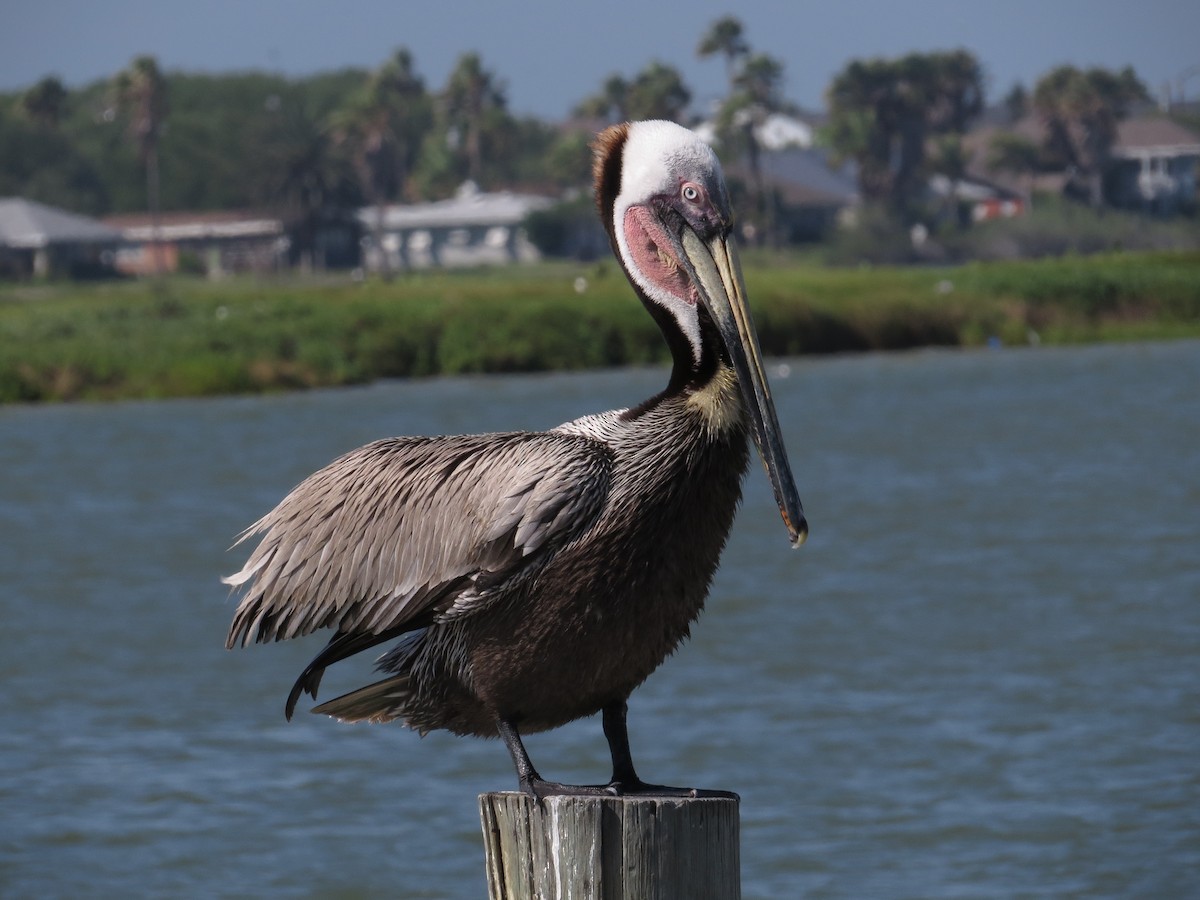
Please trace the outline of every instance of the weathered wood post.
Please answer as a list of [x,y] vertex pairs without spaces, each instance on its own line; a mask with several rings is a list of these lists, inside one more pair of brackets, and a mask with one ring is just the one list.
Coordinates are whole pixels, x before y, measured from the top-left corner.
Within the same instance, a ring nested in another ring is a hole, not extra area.
[[739,900],[740,888],[739,801],[730,798],[616,797],[552,797],[539,801],[522,792],[493,792],[479,795],[490,900]]

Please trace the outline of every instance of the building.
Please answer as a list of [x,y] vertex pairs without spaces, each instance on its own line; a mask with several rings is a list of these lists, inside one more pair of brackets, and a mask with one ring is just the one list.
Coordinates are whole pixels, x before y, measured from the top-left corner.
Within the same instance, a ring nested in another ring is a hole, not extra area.
[[977,222],[1016,217],[1026,212],[1026,202],[1020,194],[984,179],[968,176],[954,179],[939,173],[928,178],[928,194],[946,208],[953,207],[953,215],[966,215],[971,222]]
[[1197,172],[1200,167],[1200,136],[1170,119],[1159,117],[1143,117],[1119,122],[1117,139],[1113,150],[1114,164],[1106,181],[1106,193],[1110,202],[1117,206],[1161,214],[1194,210],[1197,203]]
[[[778,238],[787,243],[821,240],[850,216],[860,202],[853,165],[831,166],[827,152],[820,148],[792,145],[762,151],[759,157],[759,174],[764,188],[776,201],[775,224]],[[748,161],[743,158],[725,167],[731,182],[750,190],[755,178]]]
[[[775,112],[766,115],[754,130],[759,149],[757,176],[748,158],[729,160],[724,167],[733,188],[752,192],[757,177],[768,195],[774,199],[772,223],[776,239],[788,243],[821,240],[841,222],[851,218],[859,200],[854,164],[832,165],[829,151],[816,145],[816,125],[811,119]],[[696,125],[695,132],[712,145],[718,139],[715,118]]]
[[119,232],[93,219],[23,198],[0,198],[0,274],[22,278],[35,277],[92,277],[110,272],[121,238]]
[[156,228],[149,214],[127,214],[108,217],[104,224],[119,231],[124,243],[116,258],[116,266],[122,273],[140,275],[189,270],[217,277],[224,274],[250,272],[261,273],[275,271],[286,265],[290,243],[281,220],[265,214],[222,211],[218,212],[174,212],[160,214]]
[[556,201],[547,197],[508,192],[484,193],[469,181],[450,199],[426,203],[364,208],[356,214],[363,232],[364,264],[373,271],[504,264],[535,261],[541,256],[525,234],[522,223],[531,212],[546,209]]
[[[1197,203],[1197,170],[1200,166],[1200,135],[1167,118],[1152,114],[1133,117],[1119,121],[1116,138],[1111,149],[1111,160],[1103,179],[1105,201],[1116,207],[1162,214],[1193,210]],[[963,142],[968,156],[967,173],[973,180],[992,184],[1022,197],[1038,192],[1064,194],[1072,188],[1072,174],[1067,171],[1031,171],[1018,173],[990,168],[989,162],[993,142],[1002,135],[1010,135],[1023,140],[1033,147],[1040,147],[1045,137],[1045,127],[1031,114],[1006,127],[986,126],[973,130]]]
[[[772,112],[763,117],[762,122],[754,128],[756,140],[764,151],[779,151],[789,148],[813,148],[815,141],[815,130],[813,125],[803,119],[782,113]],[[695,126],[694,131],[707,143],[714,145],[717,140],[716,119],[709,119]],[[733,121],[740,125],[747,124],[743,118],[748,114],[743,111],[743,115]]]

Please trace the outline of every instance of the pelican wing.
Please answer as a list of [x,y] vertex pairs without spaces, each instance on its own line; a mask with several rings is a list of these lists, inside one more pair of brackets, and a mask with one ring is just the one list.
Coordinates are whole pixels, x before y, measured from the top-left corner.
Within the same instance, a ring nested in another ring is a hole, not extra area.
[[343,634],[376,635],[419,627],[476,610],[503,585],[535,569],[558,548],[590,527],[607,494],[612,457],[603,443],[585,436],[560,433],[510,433],[428,438],[396,438],[374,442],[345,455],[307,478],[238,540],[264,535],[242,570],[223,580],[244,591],[227,639],[227,647],[292,638],[331,626]]

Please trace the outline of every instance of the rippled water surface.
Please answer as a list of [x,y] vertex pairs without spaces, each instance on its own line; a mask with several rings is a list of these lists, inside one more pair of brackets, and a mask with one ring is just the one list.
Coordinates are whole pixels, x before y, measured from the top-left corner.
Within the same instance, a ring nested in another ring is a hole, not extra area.
[[[646,778],[741,792],[743,884],[746,897],[1200,897],[1200,343],[1166,344],[794,360],[774,376],[776,398],[813,533],[808,546],[792,553],[757,465],[708,608],[689,643],[633,696],[630,718],[635,757]],[[661,388],[662,371],[412,382],[282,397],[0,409],[0,679],[0,897],[236,896],[466,898],[486,895],[475,795],[516,783],[502,744],[382,727],[348,727],[307,715],[285,724],[281,704],[322,637],[228,653],[222,644],[233,606],[217,578],[241,565],[231,539],[303,476],[344,451],[381,435],[548,427],[584,413],[633,403]],[[595,781],[607,777],[607,750],[595,718],[529,740],[531,755],[548,778]],[[366,664],[330,671],[325,697],[365,677]]]

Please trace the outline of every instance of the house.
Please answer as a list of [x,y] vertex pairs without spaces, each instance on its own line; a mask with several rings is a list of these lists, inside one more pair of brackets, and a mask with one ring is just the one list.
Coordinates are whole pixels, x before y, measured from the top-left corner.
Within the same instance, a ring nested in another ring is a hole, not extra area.
[[1004,137],[1015,138],[1032,147],[1039,147],[1045,136],[1045,130],[1036,117],[1029,115],[1008,124],[986,122],[974,128],[963,137],[962,146],[966,159],[965,177],[972,182],[991,184],[1000,190],[1022,199],[1022,210],[1028,207],[1030,199],[1034,193],[1061,194],[1066,190],[1068,178],[1065,172],[1023,171],[1017,172],[993,166],[993,143]]
[[[1117,207],[1166,214],[1195,208],[1197,200],[1197,169],[1200,165],[1200,135],[1167,118],[1151,114],[1132,117],[1119,122],[1116,139],[1111,149],[1112,160],[1104,176],[1104,192],[1107,202]],[[992,143],[1002,135],[1013,135],[1033,146],[1041,146],[1045,136],[1045,128],[1035,116],[1029,115],[1006,127],[990,125],[974,129],[963,141],[968,156],[967,173],[972,180],[989,183],[1023,197],[1035,192],[1064,193],[1070,189],[1072,177],[1067,171],[1017,173],[989,168]]]
[[[776,224],[781,239],[789,243],[818,240],[824,237],[859,204],[859,195],[853,165],[834,166],[830,164],[828,152],[820,148],[791,145],[773,149],[765,149],[759,156],[759,173],[765,190],[776,198]],[[754,182],[754,174],[747,160],[742,159],[724,167],[731,183],[749,189]]]
[[548,197],[508,192],[484,193],[473,182],[466,182],[453,198],[427,203],[370,207],[359,210],[357,217],[363,231],[364,261],[368,269],[376,271],[439,267],[454,267],[536,261],[541,255],[525,234],[522,223],[531,212],[546,209],[556,201]]
[[[776,112],[766,115],[754,130],[759,149],[757,178],[761,178],[763,189],[776,199],[772,223],[779,239],[789,243],[820,240],[841,221],[851,215],[859,200],[854,166],[849,164],[837,166],[832,164],[828,151],[815,145],[816,129],[813,123],[801,117]],[[752,191],[756,176],[748,157],[727,162],[724,168],[734,190]],[[695,125],[695,132],[711,145],[717,139],[715,119]]]
[[978,222],[1019,216],[1026,211],[1026,203],[1020,194],[987,180],[976,177],[951,178],[943,174],[936,173],[928,179],[928,194],[945,205],[952,204],[967,214],[972,222]]
[[159,214],[157,227],[149,214],[125,214],[108,217],[104,221],[106,225],[119,231],[125,244],[116,257],[116,268],[127,274],[151,274],[191,268],[213,277],[228,273],[254,272],[259,273],[274,271],[285,266],[290,245],[282,220],[260,213],[222,211],[218,212],[174,212]]
[[121,240],[120,233],[91,218],[22,198],[0,198],[0,273],[19,277],[92,276],[112,270],[112,263]]
[[1106,193],[1110,201],[1117,206],[1164,214],[1195,209],[1197,201],[1197,172],[1200,167],[1200,135],[1165,117],[1143,117],[1124,120],[1118,124],[1118,135],[1113,150],[1114,163],[1106,181]]
[[[778,151],[790,148],[811,148],[815,141],[815,130],[813,125],[802,119],[782,113],[772,112],[763,117],[762,122],[754,128],[756,139],[760,147],[767,151]],[[709,119],[694,126],[694,132],[706,142],[713,146],[717,139],[716,119]],[[733,120],[738,124],[745,124],[745,118]]]

